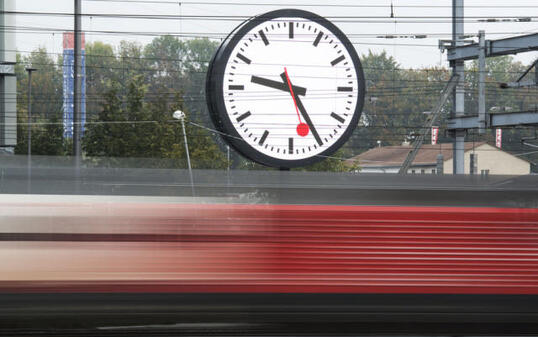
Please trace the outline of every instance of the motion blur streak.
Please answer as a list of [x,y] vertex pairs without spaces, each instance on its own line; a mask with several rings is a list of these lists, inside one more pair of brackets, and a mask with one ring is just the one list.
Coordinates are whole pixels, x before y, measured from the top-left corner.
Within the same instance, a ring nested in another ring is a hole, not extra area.
[[538,209],[493,208],[294,205],[184,204],[154,201],[148,198],[101,201],[97,198],[67,197],[61,200],[44,197],[3,203],[0,207],[0,292],[101,292],[120,292],[304,293],[402,293],[487,294],[538,294]]

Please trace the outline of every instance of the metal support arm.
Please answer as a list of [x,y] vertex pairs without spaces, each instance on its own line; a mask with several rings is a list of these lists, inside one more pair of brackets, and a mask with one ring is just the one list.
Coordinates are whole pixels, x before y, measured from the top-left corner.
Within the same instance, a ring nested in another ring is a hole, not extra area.
[[401,174],[406,174],[417,154],[419,149],[421,148],[425,137],[427,133],[436,122],[443,106],[450,95],[453,91],[459,80],[459,75],[454,74],[446,85],[442,92],[441,97],[438,102],[431,114],[431,118],[427,122],[425,126],[421,131],[418,137],[414,141],[412,150],[408,154],[401,167],[398,173]]
[[[489,114],[487,115],[489,126],[493,128],[500,127],[514,126],[523,124],[528,125],[538,125],[538,112],[533,112],[529,111],[529,112],[502,113],[496,114]],[[447,127],[448,130],[453,130],[474,129],[479,128],[479,120],[477,114],[472,116],[458,117],[449,119]]]
[[[500,88],[512,88],[529,87],[538,86],[538,59],[536,59],[531,66],[527,68],[527,69],[515,82],[501,83],[500,84]],[[522,82],[521,80],[534,68],[535,70],[535,77],[534,81],[526,81]]]
[[[486,56],[490,57],[513,54],[534,50],[538,50],[538,33],[497,40],[486,40]],[[478,43],[468,45],[452,47],[447,47],[448,51],[447,56],[448,61],[462,61],[476,59],[479,57],[479,53],[480,47]]]

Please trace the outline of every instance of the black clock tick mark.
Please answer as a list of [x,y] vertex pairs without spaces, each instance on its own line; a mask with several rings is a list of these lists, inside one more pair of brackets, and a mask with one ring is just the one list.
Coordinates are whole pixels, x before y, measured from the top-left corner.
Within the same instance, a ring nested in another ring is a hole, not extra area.
[[314,46],[317,47],[323,35],[323,32],[320,31],[317,36],[314,42],[313,43]]
[[[250,115],[251,117],[251,113],[252,112],[248,111],[246,112],[238,117],[237,116],[237,121],[240,122],[249,117]],[[242,125],[241,126],[242,128]]]
[[237,56],[238,58],[247,64],[251,64],[251,60],[242,54],[240,53],[238,53]]
[[290,22],[289,25],[289,38],[292,39],[294,38],[294,27],[293,22]]
[[334,66],[336,65],[345,59],[346,58],[342,55],[340,56],[332,61],[331,60],[331,65]]
[[259,33],[262,40],[265,46],[269,45],[269,42],[264,32],[262,31],[264,30],[260,30]]
[[338,122],[342,123],[346,122],[344,121],[346,120],[339,115],[333,112],[331,113],[331,117],[337,120]]
[[265,141],[269,134],[269,131],[267,130],[265,130],[259,142],[259,144],[260,146],[264,144]]

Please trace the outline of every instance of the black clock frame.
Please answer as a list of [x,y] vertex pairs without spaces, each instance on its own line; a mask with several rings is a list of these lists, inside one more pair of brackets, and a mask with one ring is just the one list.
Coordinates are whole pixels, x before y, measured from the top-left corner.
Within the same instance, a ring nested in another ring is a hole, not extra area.
[[[340,29],[323,17],[307,11],[294,9],[283,9],[273,11],[251,18],[234,29],[221,44],[210,62],[206,79],[206,100],[212,121],[218,131],[222,133],[224,140],[238,152],[247,158],[263,165],[279,168],[292,168],[310,165],[320,161],[334,153],[348,140],[358,123],[364,103],[365,87],[364,75],[359,58],[351,42]],[[263,22],[279,18],[292,18],[290,17],[307,19],[322,25],[339,39],[348,52],[354,65],[358,86],[356,107],[348,127],[337,141],[323,152],[308,158],[292,160],[279,159],[264,154],[254,148],[240,136],[229,117],[226,109],[223,92],[223,81],[226,65],[234,48],[251,29]]]

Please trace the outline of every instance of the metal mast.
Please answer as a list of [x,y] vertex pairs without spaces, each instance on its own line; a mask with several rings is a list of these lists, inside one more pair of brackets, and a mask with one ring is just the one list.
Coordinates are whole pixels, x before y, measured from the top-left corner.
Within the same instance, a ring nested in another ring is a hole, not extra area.
[[[463,117],[465,113],[464,108],[464,60],[457,60],[452,62],[453,74],[458,76],[458,82],[455,89],[454,96],[454,100],[452,116],[455,117]],[[458,47],[463,46],[464,24],[464,0],[452,0],[452,39],[453,47]],[[453,133],[454,138],[453,155],[453,170],[454,174],[464,174],[464,145],[466,130],[454,130]]]

